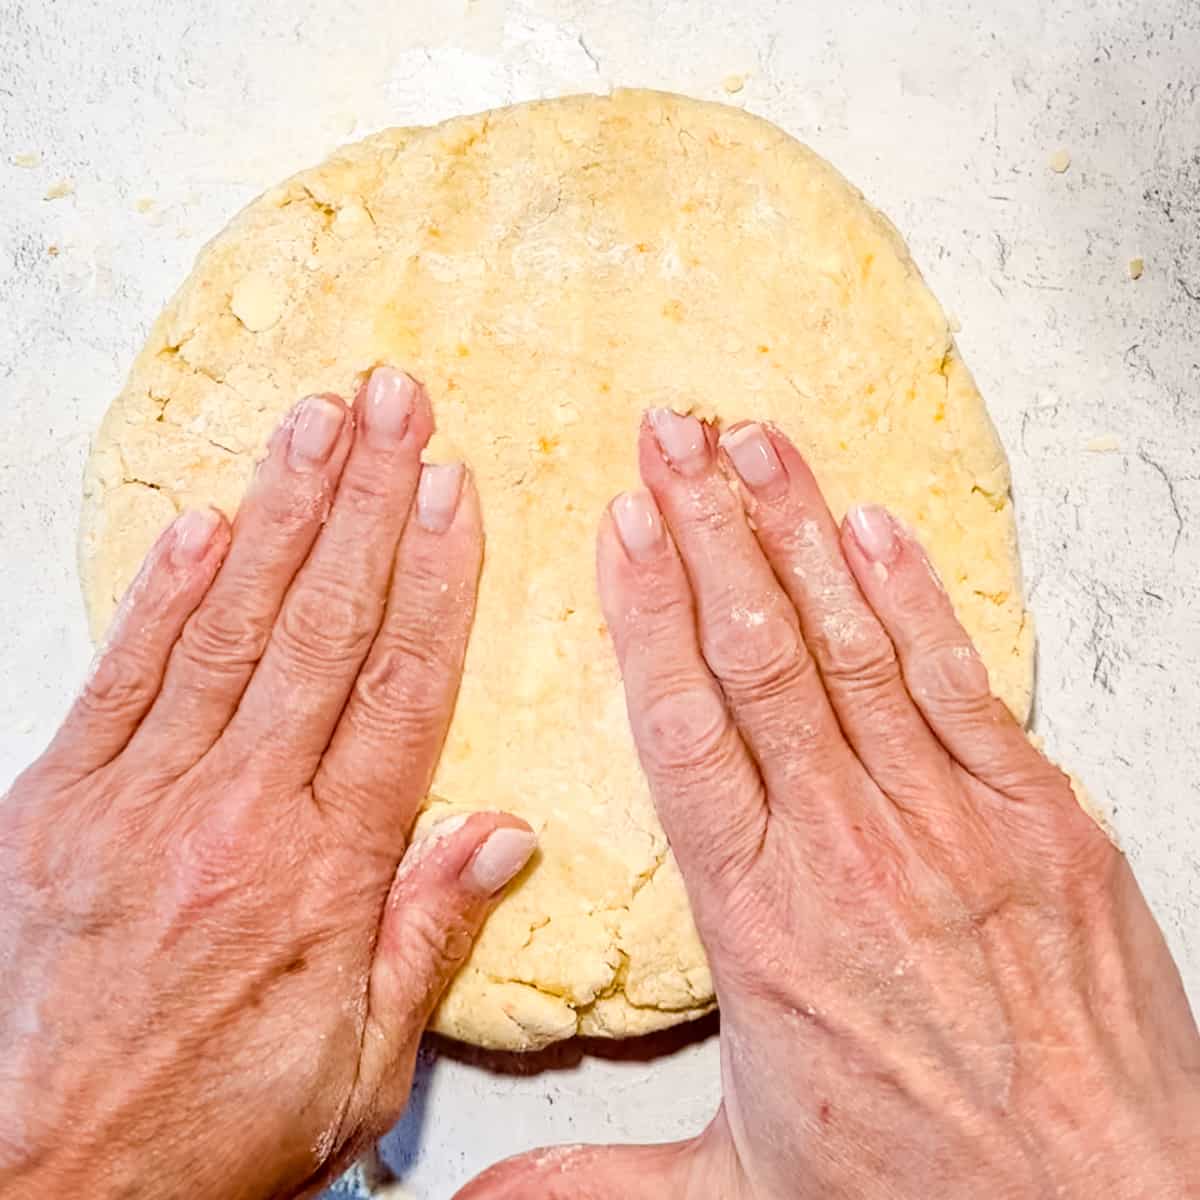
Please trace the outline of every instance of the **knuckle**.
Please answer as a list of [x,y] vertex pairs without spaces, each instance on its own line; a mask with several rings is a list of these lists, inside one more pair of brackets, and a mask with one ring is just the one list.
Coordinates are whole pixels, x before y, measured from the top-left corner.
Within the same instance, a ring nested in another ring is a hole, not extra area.
[[343,475],[338,487],[336,502],[339,507],[349,508],[354,514],[373,515],[394,509],[396,500],[395,472],[386,470],[382,463],[369,465],[357,463]]
[[917,699],[935,709],[946,718],[964,720],[986,719],[992,704],[992,698],[987,670],[971,643],[957,639],[931,641],[917,647],[913,655],[909,673],[913,692]]
[[729,538],[736,520],[740,522],[744,520],[740,512],[732,507],[732,495],[726,491],[724,495],[718,494],[717,499],[685,505],[675,518],[682,529],[684,539],[693,538],[702,543],[726,542]]
[[248,854],[244,838],[213,830],[202,828],[181,839],[173,871],[177,901],[186,912],[199,912],[214,906],[231,894],[237,892],[245,881]]
[[444,912],[435,912],[422,903],[413,903],[404,911],[404,924],[407,959],[427,964],[434,977],[443,977],[464,962],[473,944],[472,932],[461,916]]
[[[1031,814],[1035,820],[1044,815],[1035,811],[1043,802],[1057,808],[1060,800],[1053,787],[1048,787],[1042,763],[1034,750],[1026,744],[1019,733],[1017,740],[995,735],[986,725],[992,715],[981,708],[978,715],[971,713],[971,720],[980,726],[982,732],[972,738],[971,773],[1001,795],[1007,802],[1024,810],[1033,805],[1035,810]],[[996,702],[989,702],[988,708],[994,713]]]
[[640,721],[642,754],[658,772],[665,773],[685,770],[714,772],[723,768],[729,756],[728,716],[722,699],[712,688],[698,687],[668,694],[651,701]]
[[193,827],[175,838],[171,846],[173,888],[176,901],[182,910],[189,913],[200,913],[239,893],[247,882],[251,871],[257,872],[263,866],[256,858],[263,848],[257,838],[248,837],[247,822],[236,818],[240,811],[257,805],[254,798],[260,792],[256,784],[244,782],[224,796],[217,807]]
[[795,622],[781,616],[736,606],[726,615],[705,627],[702,634],[702,651],[713,672],[726,684],[738,690],[752,690],[759,699],[788,691],[812,666]]
[[78,703],[83,711],[102,719],[120,716],[140,711],[152,702],[158,688],[158,673],[139,651],[132,647],[117,645],[106,651],[84,684]]
[[444,644],[413,629],[391,629],[354,684],[359,719],[370,725],[385,726],[397,731],[407,727],[417,738],[427,730],[438,725],[443,718],[448,687],[456,677],[455,663]]
[[690,597],[682,587],[669,581],[660,574],[646,579],[630,612],[630,617],[647,618],[660,625],[674,625],[688,613],[690,605]]
[[830,681],[843,684],[848,689],[865,692],[880,690],[896,682],[899,677],[898,661],[891,641],[876,624],[855,618],[848,618],[844,624],[834,624],[827,621],[822,631],[825,653],[824,673]]
[[[261,482],[254,492],[253,522],[255,535],[267,541],[262,558],[267,560],[284,555],[288,546],[298,540],[307,538],[311,529],[324,518],[328,504],[327,486],[319,475],[298,477],[289,475],[284,479]],[[312,486],[309,481],[316,481],[319,491],[316,496],[308,494],[305,489]]]
[[637,641],[669,640],[675,643],[680,628],[692,629],[691,596],[677,583],[655,574],[652,567],[641,585],[635,598],[625,611],[621,622],[622,640],[627,643]]
[[338,663],[364,655],[376,632],[382,601],[365,590],[320,579],[304,580],[287,599],[275,630],[275,637],[290,656],[298,660],[320,663]]
[[970,767],[973,774],[1007,801],[1011,812],[1024,815],[1029,820],[1065,821],[1068,827],[1095,828],[1104,824],[1079,780],[1069,775],[1044,755],[1037,737],[1018,725],[1003,702],[993,697],[988,697],[983,708]]
[[261,655],[269,634],[268,620],[249,605],[248,598],[219,605],[204,604],[186,625],[181,644],[184,653],[193,661],[201,664],[252,665]]
[[460,573],[449,567],[444,553],[439,550],[430,550],[405,553],[402,560],[402,574],[397,581],[405,599],[402,619],[432,633],[442,628],[448,613],[463,608],[473,594],[469,587],[464,587]]
[[272,780],[269,765],[256,760],[239,767],[236,777],[212,775],[225,781],[219,790],[207,785],[196,794],[207,799],[183,820],[158,826],[156,839],[171,866],[166,883],[179,910],[194,915],[229,906],[255,908],[264,899],[264,880],[306,879],[320,860],[323,849],[307,824],[293,820],[294,811],[280,807],[281,790]]

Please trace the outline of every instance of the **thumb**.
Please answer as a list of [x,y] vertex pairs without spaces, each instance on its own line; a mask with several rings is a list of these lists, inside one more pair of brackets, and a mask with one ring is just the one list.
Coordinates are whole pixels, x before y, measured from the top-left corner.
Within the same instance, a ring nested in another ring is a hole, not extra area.
[[[399,1083],[406,1073],[395,1069],[402,1055],[411,1055],[441,996],[466,959],[485,920],[512,879],[525,867],[537,847],[536,835],[522,820],[504,813],[482,812],[449,817],[431,826],[410,845],[397,870],[384,907],[371,970],[367,1027],[361,1069],[364,1083],[386,1089],[390,1080]],[[408,1092],[406,1079],[394,1108],[401,1108]]]
[[718,1179],[700,1180],[697,1170],[699,1139],[674,1144],[653,1146],[561,1146],[531,1152],[495,1165],[456,1194],[453,1200],[663,1200],[698,1200],[702,1197],[725,1196]]

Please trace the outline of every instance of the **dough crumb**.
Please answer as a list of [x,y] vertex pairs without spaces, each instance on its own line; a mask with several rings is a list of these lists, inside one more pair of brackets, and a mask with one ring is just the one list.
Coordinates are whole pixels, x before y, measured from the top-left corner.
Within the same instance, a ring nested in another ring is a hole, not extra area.
[[352,200],[338,209],[331,226],[332,233],[340,239],[345,240],[355,237],[370,227],[373,223],[368,211],[361,203]]
[[73,180],[69,178],[65,178],[53,184],[49,187],[44,195],[45,201],[51,201],[64,198],[73,194],[75,190],[75,184]]
[[34,721],[28,717],[18,722],[14,725],[14,730],[17,734],[26,735],[32,732],[34,728]]
[[35,168],[41,164],[41,157],[38,153],[29,152],[27,153],[19,153],[11,156],[10,161],[11,165],[21,168],[30,169]]
[[138,213],[144,214],[149,213],[153,208],[155,203],[152,197],[140,197],[135,204],[135,208]]
[[51,257],[58,257],[61,251],[60,248],[57,244],[52,243],[47,246],[47,254]]
[[287,290],[280,281],[267,272],[254,272],[244,277],[235,287],[230,300],[230,308],[246,329],[252,332],[262,332],[276,324],[282,315],[287,301]]
[[725,77],[722,84],[724,91],[728,94],[736,94],[742,91],[745,85],[745,80],[743,76],[736,74],[731,74]]
[[1049,165],[1052,170],[1059,174],[1065,173],[1071,165],[1071,157],[1069,152],[1064,148],[1060,148],[1051,154],[1049,161]]
[[422,463],[443,464],[465,461],[466,456],[453,441],[448,433],[437,429],[430,438],[421,455]]
[[1091,438],[1086,445],[1086,451],[1097,453],[1108,453],[1118,451],[1120,447],[1119,439],[1113,434],[1105,434]]
[[1142,277],[1145,267],[1145,263],[1143,258],[1139,256],[1131,259],[1128,264],[1128,273],[1131,280],[1138,280]]

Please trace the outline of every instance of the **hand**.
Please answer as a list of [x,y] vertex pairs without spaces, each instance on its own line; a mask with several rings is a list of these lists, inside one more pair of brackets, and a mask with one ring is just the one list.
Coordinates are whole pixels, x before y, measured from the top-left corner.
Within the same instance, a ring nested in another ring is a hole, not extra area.
[[441,746],[457,689],[481,556],[480,514],[473,486],[461,467],[420,467],[433,422],[425,393],[401,373],[378,368],[350,411],[333,395],[303,400],[274,438],[231,530],[217,512],[186,512],[160,537],[126,596],[105,649],[55,741],[0,804],[0,1196],[243,1197],[292,1194],[314,1183],[396,1119],[407,1097],[419,1034],[501,888],[527,861],[535,840],[523,822],[494,812],[442,824],[398,865]]
[[[700,1138],[666,1148],[577,1148],[504,1163],[460,1193],[460,1200],[651,1200],[784,1200],[1081,1197],[1179,1197],[1200,1195],[1200,1040],[1172,960],[1123,857],[1078,805],[1067,778],[1039,754],[1001,703],[916,540],[882,509],[857,509],[839,531],[799,453],[776,431],[746,424],[716,441],[696,420],[659,411],[640,433],[640,470],[650,493],[618,497],[599,532],[599,586],[623,672],[634,736],[710,956],[721,1007],[722,1109]],[[740,480],[740,504],[722,469]]]

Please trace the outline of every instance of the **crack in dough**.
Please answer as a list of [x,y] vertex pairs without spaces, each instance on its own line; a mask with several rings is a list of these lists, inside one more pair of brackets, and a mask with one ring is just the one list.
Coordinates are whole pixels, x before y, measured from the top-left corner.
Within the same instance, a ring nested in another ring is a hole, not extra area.
[[98,639],[157,531],[179,508],[215,504],[233,513],[273,427],[300,395],[332,389],[347,397],[376,362],[395,362],[426,380],[437,413],[438,445],[470,460],[485,510],[489,545],[462,692],[423,822],[481,806],[519,812],[540,832],[541,853],[500,906],[434,1019],[436,1030],[485,1046],[528,1050],[577,1033],[628,1037],[702,1015],[714,1006],[712,981],[675,862],[658,823],[629,736],[621,687],[594,591],[592,548],[597,520],[613,493],[635,484],[633,437],[645,406],[776,421],[806,452],[837,517],[853,502],[885,503],[917,529],[1002,698],[1024,720],[1030,703],[1033,630],[1023,606],[1006,460],[948,326],[894,229],[828,164],[773,126],[740,110],[653,92],[625,91],[523,105],[426,129],[388,130],[344,149],[252,202],[207,249],[158,322],[99,432],[86,474],[80,562],[93,633]]

